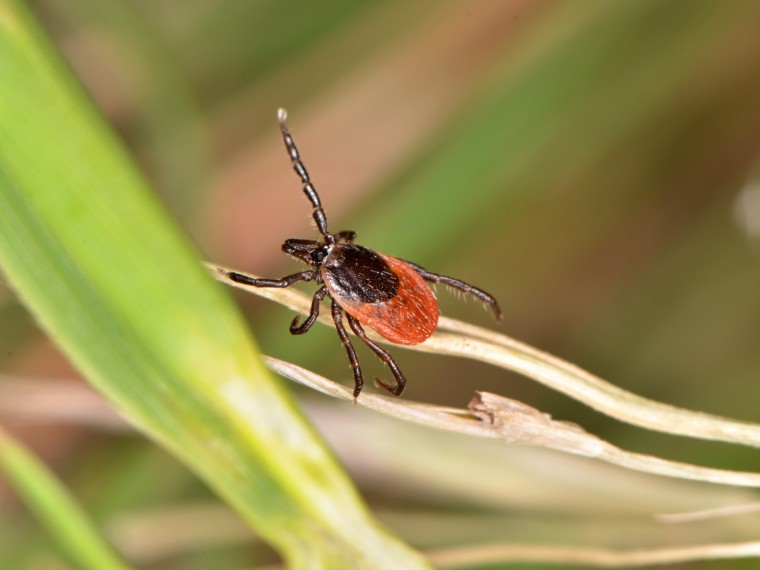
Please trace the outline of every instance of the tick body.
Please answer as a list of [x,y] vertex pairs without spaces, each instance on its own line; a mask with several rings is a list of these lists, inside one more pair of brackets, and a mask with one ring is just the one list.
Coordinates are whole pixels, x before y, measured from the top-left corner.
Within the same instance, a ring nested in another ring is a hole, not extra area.
[[360,322],[374,329],[388,341],[403,345],[419,344],[431,336],[437,326],[439,311],[435,297],[420,275],[412,269],[408,263],[354,244],[339,244],[333,247],[321,267],[322,278],[329,293],[346,313]]
[[287,287],[299,281],[312,281],[320,285],[313,297],[310,313],[301,324],[297,316],[290,325],[291,334],[302,334],[308,331],[318,318],[321,302],[327,297],[331,300],[333,320],[352,367],[355,385],[354,398],[358,397],[365,383],[356,352],[343,323],[344,315],[353,333],[388,366],[394,378],[394,384],[376,378],[378,385],[397,396],[402,394],[406,385],[406,379],[389,353],[367,337],[362,325],[370,326],[389,342],[404,345],[420,344],[432,335],[438,323],[439,311],[436,298],[425,282],[442,283],[474,296],[491,308],[498,321],[503,316],[495,298],[484,291],[454,278],[429,272],[418,265],[383,254],[353,243],[356,236],[353,231],[342,231],[336,234],[328,232],[327,221],[320,199],[301,160],[296,146],[285,124],[286,112],[280,108],[278,117],[284,141],[295,170],[302,182],[304,191],[313,206],[312,216],[321,235],[321,240],[287,239],[281,248],[285,253],[309,265],[311,269],[277,279],[260,279],[233,272],[227,275],[233,281],[257,287]]

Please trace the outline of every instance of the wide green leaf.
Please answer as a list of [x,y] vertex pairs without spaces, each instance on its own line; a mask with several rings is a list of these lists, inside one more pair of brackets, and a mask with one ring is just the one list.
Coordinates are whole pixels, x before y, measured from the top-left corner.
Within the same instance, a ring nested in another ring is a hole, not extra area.
[[122,148],[18,1],[0,2],[0,262],[5,276],[45,329],[86,378],[138,427],[178,455],[226,500],[295,567],[324,568],[425,568],[425,561],[375,524],[347,477],[279,385],[261,365],[253,342],[227,294],[207,276],[195,253],[162,210]]

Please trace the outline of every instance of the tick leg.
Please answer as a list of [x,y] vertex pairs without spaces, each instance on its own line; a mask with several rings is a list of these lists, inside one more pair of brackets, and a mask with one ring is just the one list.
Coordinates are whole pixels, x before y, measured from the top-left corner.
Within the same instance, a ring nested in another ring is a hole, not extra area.
[[338,232],[337,237],[340,240],[342,240],[347,243],[353,243],[356,238],[356,232],[349,230],[346,230]]
[[350,315],[347,315],[348,322],[353,331],[390,369],[396,381],[395,386],[389,384],[377,377],[375,382],[387,391],[396,396],[400,396],[403,392],[406,386],[406,379],[393,358],[389,353],[370,339],[367,336],[359,321]]
[[243,284],[250,285],[256,287],[285,288],[290,286],[299,281],[313,281],[316,277],[316,271],[305,271],[286,276],[280,279],[273,279],[255,278],[242,274],[230,271],[226,274],[232,281]]
[[313,207],[313,218],[318,229],[325,239],[326,244],[335,244],[335,237],[328,232],[326,215],[324,211],[318,194],[311,181],[308,173],[301,160],[299,152],[291,135],[285,123],[287,113],[282,109],[278,109],[278,118],[284,142],[292,162],[293,168],[300,178],[303,185],[303,190]]
[[303,323],[299,325],[298,323],[300,316],[296,316],[293,320],[290,326],[290,333],[294,335],[298,335],[306,333],[314,323],[318,317],[320,304],[327,292],[326,287],[321,287],[314,294],[309,315]]
[[299,259],[303,259],[307,264],[309,261],[309,256],[312,251],[320,246],[320,242],[314,240],[296,239],[287,239],[281,247],[282,251]]
[[343,325],[342,318],[343,311],[339,305],[333,301],[332,306],[332,314],[336,327],[337,331],[342,343],[346,350],[353,372],[355,382],[355,386],[353,394],[354,399],[358,398],[364,383],[363,376],[356,352]]
[[487,305],[491,308],[497,321],[503,320],[503,315],[498,303],[494,297],[486,292],[467,283],[451,277],[429,272],[422,267],[412,262],[404,261],[408,264],[425,280],[435,283],[442,283],[464,292],[472,295]]

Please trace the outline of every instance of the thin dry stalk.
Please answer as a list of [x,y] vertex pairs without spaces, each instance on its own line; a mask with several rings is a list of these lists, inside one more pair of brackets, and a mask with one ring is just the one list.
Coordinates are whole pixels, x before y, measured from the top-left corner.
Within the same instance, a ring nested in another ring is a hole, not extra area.
[[[507,336],[448,318],[441,318],[439,324],[441,330],[451,332],[437,332],[423,344],[407,348],[420,351],[466,357],[495,365],[522,374],[583,403],[596,410],[627,423],[665,433],[733,443],[756,447],[760,446],[760,425],[738,421],[683,409],[647,399],[619,388],[576,366]],[[226,274],[231,270],[224,267],[208,263],[209,268],[217,280],[280,303],[300,313],[308,314],[311,298],[297,290],[256,288],[231,281]],[[323,315],[319,322],[331,325],[330,319]],[[372,338],[379,341],[383,339],[369,331]]]
[[567,547],[509,544],[497,544],[447,549],[427,553],[427,558],[439,568],[451,568],[479,566],[488,564],[525,562],[538,563],[558,563],[601,568],[620,568],[672,564],[700,560],[733,559],[760,556],[760,541],[735,543],[720,543],[683,547],[622,550],[582,547]]

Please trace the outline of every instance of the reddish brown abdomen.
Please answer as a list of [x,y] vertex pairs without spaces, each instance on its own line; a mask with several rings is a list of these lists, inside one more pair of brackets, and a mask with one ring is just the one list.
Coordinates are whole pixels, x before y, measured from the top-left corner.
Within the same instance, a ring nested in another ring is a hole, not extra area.
[[[344,295],[333,295],[336,301],[345,311],[363,324],[373,328],[383,337],[393,343],[404,345],[415,345],[423,342],[432,335],[437,326],[439,315],[438,305],[434,294],[419,274],[408,264],[393,257],[377,253],[388,265],[399,281],[397,294],[389,299],[374,303],[362,302]],[[332,293],[329,282],[325,279],[328,289]]]

